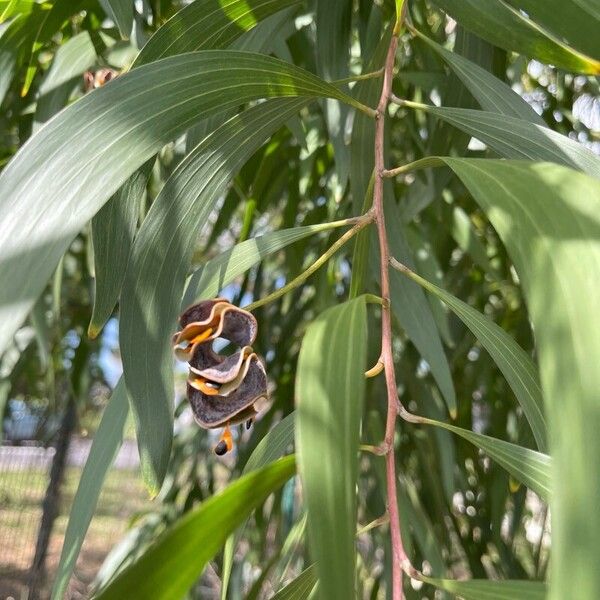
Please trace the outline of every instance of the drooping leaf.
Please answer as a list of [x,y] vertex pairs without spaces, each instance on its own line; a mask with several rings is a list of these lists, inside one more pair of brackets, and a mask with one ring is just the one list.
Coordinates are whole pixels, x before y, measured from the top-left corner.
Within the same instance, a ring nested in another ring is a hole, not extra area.
[[495,581],[487,580],[472,580],[460,581],[422,577],[421,580],[443,590],[449,591],[466,600],[545,600],[547,593],[547,585],[543,582],[532,581],[502,580]]
[[53,61],[38,90],[38,97],[35,116],[34,131],[65,106],[71,93],[84,72],[90,68],[96,61],[96,51],[88,32],[84,31],[71,38],[57,49]]
[[542,392],[536,367],[531,359],[514,340],[502,329],[487,317],[449,293],[411,271],[403,271],[406,275],[443,301],[463,322],[473,333],[489,353],[504,375],[525,413],[531,427],[539,449],[544,452],[547,450],[547,429],[544,411]]
[[294,579],[276,593],[272,598],[272,600],[304,600],[308,598],[317,581],[317,569],[315,564],[311,564]]
[[600,337],[593,325],[596,320],[600,262],[600,184],[597,180],[558,165],[517,161],[453,159],[444,160],[457,174],[486,213],[506,246],[520,279],[533,325],[549,429],[550,448],[553,456],[552,530],[553,538],[553,567],[551,575],[551,598],[567,598],[572,591],[572,582],[576,580],[580,597],[593,597],[600,584],[600,573],[596,567],[599,557],[598,536],[600,532],[600,480],[589,475],[600,471],[600,412],[598,408]]
[[443,59],[479,103],[484,110],[518,118],[545,127],[546,123],[524,99],[507,85],[477,64],[457,53],[449,51],[420,33],[413,29],[419,36],[425,42]]
[[[347,78],[349,71],[350,45],[352,10],[353,2],[349,0],[317,0],[315,21],[316,27],[316,51],[318,72],[321,77],[328,80],[333,80]],[[349,150],[345,143],[345,126],[349,111],[347,107],[332,100],[324,100],[325,110],[325,119],[334,151],[334,158],[341,188],[345,188],[349,173]]]
[[514,51],[567,70],[589,74],[600,74],[600,62],[574,50],[541,28],[518,11],[499,0],[435,0],[436,4],[462,25],[492,43],[507,50]]
[[296,443],[299,465],[308,517],[308,529],[311,552],[316,561],[321,593],[326,598],[354,598],[356,509],[356,483],[358,467],[358,447],[365,383],[364,373],[366,365],[366,299],[362,296],[324,311],[308,328],[303,341],[298,362],[296,381],[297,410]]
[[[420,287],[393,271],[390,275],[391,306],[393,314],[428,365],[432,375],[439,387],[451,415],[456,415],[456,396],[449,366],[429,303]],[[387,202],[385,208],[389,247],[392,256],[402,256],[401,263],[414,266],[410,248],[406,239],[399,213],[391,195],[385,195]],[[371,254],[378,257],[376,250],[372,249]]]
[[[330,95],[354,105],[357,103],[333,86],[299,68],[270,57],[230,51],[204,51],[165,59],[132,71],[97,89],[66,109],[33,136],[17,154],[0,176],[0,280],[11,281],[11,285],[0,287],[0,350],[4,349],[9,339],[22,322],[72,239],[127,178],[165,143],[184,131],[194,122],[250,100],[268,96],[309,96]],[[102,167],[102,177],[98,176],[98,165]]]
[[129,412],[129,408],[123,379],[120,379],[112,394],[94,438],[87,460],[80,479],[70,512],[59,563],[54,580],[52,592],[52,600],[59,600],[63,598],[96,506],[106,475],[122,443],[124,426]]
[[423,109],[477,138],[505,158],[524,159],[555,162],[581,171],[600,180],[600,158],[583,145],[550,129],[509,116],[468,109],[437,107],[418,105]]
[[110,317],[118,299],[125,276],[129,256],[135,234],[138,219],[153,161],[151,160],[129,178],[121,188],[100,210],[92,220],[92,233],[95,269],[95,285],[93,311],[87,334],[92,338],[96,337]]
[[257,264],[267,256],[276,252],[295,242],[320,232],[345,225],[345,221],[338,221],[274,231],[242,242],[212,259],[193,273],[187,284],[182,305],[183,309],[201,299],[213,297],[230,282]]
[[421,422],[445,429],[458,435],[478,447],[509,472],[516,479],[537,493],[547,501],[551,498],[552,459],[548,455],[502,440],[467,430],[441,421],[420,417]]
[[196,0],[180,10],[159,29],[142,49],[131,68],[169,56],[205,49],[219,49],[226,48],[243,33],[252,29],[263,19],[287,7],[298,5],[300,0],[234,0],[224,3],[219,0]]
[[[171,444],[173,411],[173,383],[171,339],[198,230],[205,221],[234,174],[244,163],[285,121],[305,104],[304,100],[279,99],[257,105],[234,117],[202,141],[178,166],[166,182],[147,215],[136,237],[129,260],[120,300],[120,341],[125,380],[135,416],[144,478],[151,490],[157,492],[167,467]],[[224,283],[222,269],[229,261],[225,254],[223,263],[214,272],[214,283]],[[140,340],[147,340],[140,348]]]
[[[281,457],[294,442],[294,432],[295,414],[291,413],[283,419],[259,442],[246,463],[242,472],[244,474],[248,473],[263,467]],[[233,562],[233,555],[238,542],[240,529],[244,526],[245,522],[240,527],[237,534],[229,537],[226,543],[223,555],[221,598],[225,600],[227,593]]]
[[295,459],[293,455],[281,459],[261,469],[245,475],[187,513],[160,537],[139,560],[125,570],[96,597],[103,600],[142,597],[169,600],[183,597],[230,534],[251,512],[295,473]]
[[36,56],[41,47],[50,40],[68,18],[77,11],[83,0],[55,0],[51,5],[49,10],[46,11],[33,33],[33,39],[28,41],[29,46],[28,53],[28,65],[23,86],[20,95],[25,96],[28,92],[34,77],[37,70],[36,60]]

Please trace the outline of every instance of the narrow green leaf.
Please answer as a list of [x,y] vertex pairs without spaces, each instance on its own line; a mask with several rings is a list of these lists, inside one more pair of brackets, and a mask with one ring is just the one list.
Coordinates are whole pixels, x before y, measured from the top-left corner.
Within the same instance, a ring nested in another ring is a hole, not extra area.
[[37,3],[33,0],[0,0],[0,23],[2,23],[14,15],[26,15],[32,12],[35,8]]
[[[344,79],[349,75],[350,42],[353,0],[317,0],[315,21],[316,27],[316,54],[318,74],[326,80]],[[345,143],[345,126],[349,111],[347,107],[332,100],[324,100],[325,110],[325,118],[331,142],[333,146],[335,162],[341,188],[345,188],[349,173],[349,150]]]
[[551,496],[551,476],[552,460],[550,456],[527,448],[485,435],[473,432],[447,423],[426,418],[419,417],[421,422],[445,429],[458,435],[475,445],[486,453],[518,480],[537,493],[548,502]]
[[84,468],[77,489],[70,512],[59,563],[52,590],[52,600],[59,600],[63,598],[96,506],[104,480],[122,442],[124,428],[128,413],[128,402],[122,377],[114,390],[105,411],[95,436]]
[[[294,433],[295,413],[293,412],[283,419],[270,431],[260,441],[250,456],[243,469],[242,475],[263,467],[284,455],[294,440]],[[221,596],[223,600],[227,597],[227,593],[233,562],[233,555],[239,539],[241,530],[245,525],[245,520],[236,533],[228,538],[224,549],[223,560]]]
[[[449,366],[429,303],[420,287],[393,271],[390,276],[391,303],[392,313],[428,365],[432,375],[439,387],[451,415],[456,415],[456,396]],[[386,196],[387,203],[385,207],[389,246],[391,255],[397,257],[401,255],[403,264],[414,267],[412,255],[406,239],[398,209],[392,197]],[[371,255],[378,257],[377,251],[372,248]]]
[[144,197],[153,162],[152,158],[146,165],[134,173],[121,188],[100,210],[92,220],[92,233],[95,269],[95,286],[93,310],[87,334],[92,338],[96,337],[110,317],[118,299],[125,276],[129,256],[135,234],[141,203]]
[[25,96],[28,92],[34,77],[37,70],[36,60],[36,56],[41,47],[52,38],[55,33],[59,31],[65,21],[73,14],[77,11],[83,0],[55,0],[48,11],[46,11],[38,26],[30,43],[28,65],[23,86],[20,95]]
[[212,259],[193,273],[187,284],[182,305],[182,309],[203,298],[210,298],[216,296],[223,287],[270,255],[295,242],[317,233],[346,225],[344,221],[318,224],[274,231],[242,242]]
[[600,181],[555,164],[513,161],[452,159],[444,160],[458,175],[488,216],[507,248],[522,284],[535,335],[541,379],[549,425],[549,437],[553,460],[553,568],[551,574],[551,598],[562,599],[572,594],[572,582],[576,581],[581,598],[594,597],[600,586],[600,571],[596,568],[600,557],[600,548],[597,542],[600,535],[600,479],[589,475],[600,471],[600,412],[598,408],[600,341],[596,328],[600,262]]
[[[173,372],[170,340],[180,306],[185,279],[192,256],[198,230],[206,220],[234,174],[268,138],[305,104],[305,100],[277,99],[257,105],[234,117],[216,130],[187,155],[165,183],[143,222],[132,247],[120,300],[120,344],[124,368],[124,375],[136,423],[144,479],[152,493],[157,493],[167,468],[171,445],[173,410]],[[215,283],[224,284],[223,271],[229,261],[224,262],[213,274]],[[140,345],[140,340],[152,341]]]
[[419,105],[419,107],[470,134],[486,144],[503,157],[517,159],[528,159],[534,161],[550,161],[579,170],[600,180],[600,158],[580,143],[547,128],[506,115],[500,115],[484,111],[456,108],[442,108]]
[[298,361],[296,384],[297,408],[296,445],[308,518],[308,530],[311,553],[316,560],[321,592],[324,598],[344,598],[349,600],[355,597],[355,580],[356,483],[358,467],[358,446],[365,386],[364,372],[366,367],[366,299],[362,296],[324,311],[308,328],[303,341]]
[[96,52],[89,33],[85,31],[76,35],[60,46],[55,53],[52,63],[39,88],[35,117],[34,132],[44,123],[65,106],[73,89],[80,81],[81,76],[96,62]]
[[[267,56],[231,51],[203,51],[168,58],[132,71],[87,95],[61,112],[27,142],[0,175],[0,281],[11,281],[11,286],[0,286],[0,352],[23,321],[72,239],[127,178],[165,143],[187,130],[192,123],[250,100],[270,96],[297,96],[310,97],[328,95],[356,105],[355,101],[331,85],[297,67]],[[102,165],[102,177],[98,176],[97,165]]]
[[459,248],[469,255],[473,262],[489,274],[493,274],[493,269],[488,259],[486,246],[477,234],[469,216],[460,206],[454,206],[452,213],[452,221],[451,230],[452,236],[457,243]]
[[600,62],[582,54],[571,48],[545,31],[518,11],[499,0],[435,0],[436,4],[462,25],[495,45],[510,51],[514,51],[570,71],[592,74],[600,74]]
[[226,48],[243,33],[250,30],[268,16],[288,7],[298,5],[301,0],[232,0],[225,3],[220,0],[197,0],[182,8],[155,33],[141,50],[132,67],[136,67],[169,56],[205,49],[221,49]]
[[463,322],[472,332],[489,353],[504,375],[526,415],[539,448],[544,453],[547,449],[547,428],[544,412],[542,392],[536,367],[531,359],[514,340],[502,329],[487,317],[449,293],[411,271],[403,271],[407,276],[443,301]]
[[573,47],[595,58],[600,58],[600,37],[598,33],[600,26],[600,5],[596,1],[595,11],[592,5],[593,0],[590,0],[586,8],[586,0],[563,0],[558,3],[550,3],[546,0],[508,0],[506,1],[517,9],[525,11],[535,22],[546,27],[560,39],[564,40]]
[[453,580],[437,579],[423,576],[421,580],[443,590],[448,591],[466,600],[546,600],[547,588],[545,583],[536,581],[500,580],[501,581],[479,580],[457,581]]
[[120,34],[123,39],[128,39],[132,31],[134,19],[134,5],[133,0],[101,0],[101,2],[105,7],[109,16],[118,27]]
[[187,513],[169,529],[131,566],[126,569],[106,588],[98,595],[97,599],[150,598],[157,600],[170,600],[183,597],[202,572],[207,562],[213,558],[228,536],[250,513],[295,473],[295,459],[293,455],[281,459],[260,470],[247,474]]
[[36,9],[31,15],[21,14],[16,15],[12,20],[0,33],[0,104],[2,104],[5,96],[9,89],[14,77],[17,68],[24,59],[29,41],[31,37],[31,31],[43,17],[43,13],[40,6],[36,4]]
[[315,564],[312,564],[308,567],[293,580],[275,594],[271,600],[306,600],[317,582],[317,570]]
[[545,122],[525,100],[505,83],[495,77],[485,69],[461,55],[446,49],[431,40],[416,30],[412,30],[425,42],[444,60],[473,96],[484,110],[518,118],[545,127]]

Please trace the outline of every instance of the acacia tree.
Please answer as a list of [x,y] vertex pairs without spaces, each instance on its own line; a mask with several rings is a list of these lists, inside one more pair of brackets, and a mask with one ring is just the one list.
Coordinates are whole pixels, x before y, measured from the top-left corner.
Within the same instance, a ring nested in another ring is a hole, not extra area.
[[[599,588],[600,456],[598,399],[600,342],[594,326],[600,259],[600,166],[589,126],[573,118],[573,109],[594,101],[600,69],[600,8],[596,0],[385,1],[199,0],[187,3],[111,1],[4,2],[0,46],[4,170],[0,176],[0,350],[9,349],[59,263],[84,242],[95,278],[94,303],[87,335],[95,338],[116,310],[124,372],[107,405],[75,498],[53,594],[62,597],[130,409],[135,421],[143,475],[150,494],[176,507],[159,527],[139,526],[130,554],[102,579],[99,598],[184,597],[211,563],[217,572],[222,596],[307,598],[315,587],[322,598],[432,597],[434,593],[472,598],[594,597]],[[204,427],[226,427],[219,454],[233,445],[228,423],[253,418],[257,400],[270,394],[271,404],[246,435],[236,431],[236,460],[212,455],[215,439],[197,426],[173,440],[174,386],[172,335],[177,352],[191,366],[176,414],[190,410]],[[548,502],[552,509],[552,568],[548,587],[545,582],[549,553],[544,534]],[[244,348],[226,358],[210,351],[218,336]],[[258,580],[244,579],[242,566],[258,565]],[[252,552],[233,560],[242,535]],[[297,471],[301,484],[283,486]],[[221,490],[224,464],[231,482]],[[254,527],[239,530],[252,514]]]

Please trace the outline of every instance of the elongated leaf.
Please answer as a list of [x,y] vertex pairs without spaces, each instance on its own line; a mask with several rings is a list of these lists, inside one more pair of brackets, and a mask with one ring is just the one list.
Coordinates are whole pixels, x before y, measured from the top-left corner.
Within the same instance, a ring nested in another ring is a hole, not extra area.
[[422,577],[421,580],[436,587],[453,593],[467,600],[545,600],[547,592],[546,584],[542,582],[510,580],[501,581],[479,580],[459,581]]
[[56,50],[52,64],[40,85],[35,116],[34,132],[45,122],[65,106],[72,91],[78,80],[96,61],[96,52],[89,33],[84,31],[70,39]]
[[441,108],[418,105],[429,112],[481,140],[503,157],[536,161],[550,161],[579,170],[600,180],[600,158],[583,145],[567,137],[549,129],[506,115],[500,115],[483,111],[455,108]]
[[446,163],[455,171],[487,214],[505,244],[521,280],[533,326],[539,358],[540,373],[550,431],[549,439],[553,458],[553,567],[551,577],[551,598],[562,599],[572,594],[572,582],[576,580],[580,597],[593,597],[600,586],[600,573],[596,567],[600,557],[597,541],[600,534],[600,479],[589,475],[600,471],[600,412],[598,408],[600,341],[596,327],[600,261],[600,182],[562,166],[547,163],[535,164],[517,161],[445,159]]
[[132,31],[134,19],[134,11],[133,0],[102,0],[102,3],[106,6],[108,14],[117,26],[122,38],[128,39]]
[[32,12],[35,8],[37,3],[33,0],[0,0],[0,23],[2,23],[14,15],[26,15]]
[[516,10],[499,0],[435,0],[435,3],[465,27],[497,46],[516,52],[571,71],[592,74],[600,74],[600,62],[575,51],[548,33]]
[[[11,281],[11,286],[0,286],[0,352],[20,325],[74,236],[136,169],[153,155],[164,143],[182,133],[194,122],[249,100],[267,96],[310,96],[329,95],[356,105],[353,100],[335,88],[303,70],[273,58],[232,51],[203,51],[164,59],[126,74],[89,94],[63,111],[29,140],[0,176],[0,281]],[[101,164],[102,176],[97,172]]]
[[[315,19],[316,27],[316,47],[318,74],[328,80],[342,79],[348,76],[349,70],[351,24],[353,0],[318,0]],[[345,188],[349,173],[349,151],[344,141],[346,120],[348,115],[348,108],[332,100],[325,100],[325,115],[327,126],[334,151],[334,157],[341,187]]]
[[295,242],[317,233],[346,225],[343,221],[325,223],[280,230],[265,234],[242,242],[212,259],[193,273],[187,284],[182,305],[182,310],[200,299],[213,297],[229,283],[268,256]]
[[[439,387],[451,415],[456,415],[456,396],[449,367],[429,302],[420,288],[394,271],[390,276],[391,304],[393,314],[430,368],[431,373]],[[385,207],[389,246],[392,257],[402,256],[403,264],[415,266],[405,235],[398,210],[392,197],[386,196],[388,201]],[[372,249],[371,254],[378,257],[376,250]]]
[[295,473],[295,456],[289,456],[242,477],[189,512],[164,534],[156,542],[139,560],[120,574],[97,598],[101,599],[148,598],[169,600],[183,597],[224,542],[229,534],[260,504]]
[[525,100],[505,83],[501,81],[480,66],[457,53],[449,51],[417,31],[413,30],[424,41],[443,59],[476,99],[484,110],[514,117],[542,126],[546,126],[545,122]]
[[2,103],[14,77],[17,67],[23,59],[25,55],[28,42],[31,36],[31,29],[41,20],[42,16],[41,9],[36,9],[35,13],[30,15],[20,14],[15,17],[2,31],[0,35],[0,104]]
[[95,268],[95,287],[93,311],[87,334],[92,338],[96,337],[110,317],[118,299],[125,276],[130,252],[135,234],[140,208],[145,192],[153,161],[151,160],[128,179],[122,187],[99,211],[92,220],[92,233]]
[[293,580],[275,594],[271,600],[304,600],[309,597],[310,593],[317,582],[317,570],[315,564],[312,564],[308,567]]
[[[152,493],[157,492],[165,473],[170,453],[172,430],[173,380],[170,338],[174,330],[186,276],[196,240],[197,231],[205,221],[234,174],[254,152],[304,104],[304,100],[279,99],[260,104],[234,117],[206,138],[181,162],[163,187],[140,228],[131,252],[120,301],[120,342],[126,384],[136,420],[143,476]],[[214,281],[223,280],[219,270]],[[140,345],[139,340],[150,342]]]
[[546,27],[560,39],[564,40],[573,47],[595,58],[600,58],[600,37],[598,33],[600,26],[600,5],[596,4],[596,12],[592,7],[590,2],[586,10],[586,1],[580,2],[576,0],[563,0],[559,3],[549,3],[545,0],[506,0],[517,9],[523,10],[537,23]]
[[488,352],[503,373],[521,406],[530,424],[539,449],[543,452],[547,451],[547,428],[544,410],[542,392],[536,367],[531,359],[514,340],[502,329],[487,317],[449,293],[411,271],[403,271],[406,275],[443,301],[463,322],[473,333]]
[[[292,412],[276,425],[258,444],[250,456],[241,473],[245,474],[263,467],[281,457],[294,442],[294,433],[295,413]],[[236,535],[230,536],[227,540],[224,551],[223,560],[221,598],[226,599],[233,561],[233,555],[239,539],[241,528],[245,525],[245,521],[241,525]]]
[[260,20],[285,8],[299,4],[299,0],[233,0],[226,3],[219,0],[196,0],[180,10],[157,31],[143,48],[133,64],[134,67],[166,57],[198,50],[226,48],[243,33],[255,27]]
[[311,552],[316,561],[321,593],[324,598],[354,598],[356,510],[357,455],[365,385],[364,372],[366,365],[366,300],[362,296],[324,311],[308,328],[303,341],[298,362],[296,385],[297,403],[296,444],[308,518],[308,529]]
[[50,7],[45,13],[39,24],[33,34],[33,39],[29,41],[30,47],[28,53],[28,65],[23,86],[21,92],[22,97],[26,95],[37,71],[36,56],[41,47],[52,38],[55,33],[59,31],[65,21],[73,14],[77,11],[83,0],[55,0]]
[[59,600],[63,598],[96,506],[104,480],[122,442],[124,428],[128,413],[128,404],[123,379],[121,379],[115,388],[106,408],[92,444],[71,508],[60,559],[52,591],[52,600]]
[[422,422],[451,431],[475,445],[482,450],[503,467],[514,477],[548,501],[551,496],[551,476],[552,459],[548,455],[485,435],[473,432],[447,423],[426,418],[421,418]]

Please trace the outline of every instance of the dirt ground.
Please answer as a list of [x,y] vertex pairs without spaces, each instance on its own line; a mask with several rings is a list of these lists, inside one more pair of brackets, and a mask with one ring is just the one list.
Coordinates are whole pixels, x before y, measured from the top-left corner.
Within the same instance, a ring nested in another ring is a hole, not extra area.
[[[38,469],[28,469],[20,471],[0,473],[0,600],[10,599],[19,600],[25,596],[27,589],[28,570],[33,557],[41,512],[41,505],[47,481],[47,471]],[[86,598],[88,588],[109,551],[125,532],[131,519],[148,505],[148,497],[137,471],[113,469],[108,476],[75,569],[66,598],[70,600]],[[60,556],[70,508],[81,472],[81,468],[69,467],[66,473],[60,514],[55,523],[47,560],[47,576],[42,585],[41,600],[48,599]]]

